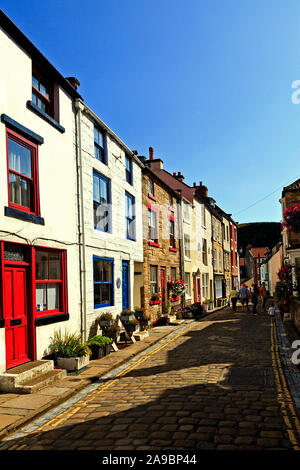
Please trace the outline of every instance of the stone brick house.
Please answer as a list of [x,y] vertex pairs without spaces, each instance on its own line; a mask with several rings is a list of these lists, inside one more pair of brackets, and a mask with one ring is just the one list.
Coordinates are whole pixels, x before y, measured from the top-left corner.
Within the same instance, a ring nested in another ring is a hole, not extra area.
[[168,308],[174,307],[179,305],[181,300],[180,297],[172,298],[168,285],[168,281],[182,278],[181,253],[182,246],[181,243],[180,211],[180,195],[163,182],[149,167],[145,166],[142,173],[143,230],[143,238],[144,260],[141,271],[140,289],[135,291],[135,305],[141,305],[152,322],[155,323],[162,314],[166,312]]

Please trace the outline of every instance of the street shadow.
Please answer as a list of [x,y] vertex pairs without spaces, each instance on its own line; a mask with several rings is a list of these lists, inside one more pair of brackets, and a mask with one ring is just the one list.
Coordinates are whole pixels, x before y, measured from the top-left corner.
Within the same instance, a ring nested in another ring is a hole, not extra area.
[[[99,391],[93,400],[89,402],[90,408],[82,412],[83,406],[78,413],[68,417],[53,429],[39,430],[24,437],[13,439],[6,443],[6,447],[20,446],[21,451],[32,450],[60,451],[143,450],[170,450],[177,451],[191,449],[198,450],[215,450],[220,445],[235,445],[237,439],[247,435],[248,439],[239,441],[247,444],[248,450],[261,450],[262,447],[258,438],[260,431],[269,430],[271,425],[254,422],[246,430],[239,426],[247,414],[254,415],[250,399],[231,387],[226,387],[221,384],[197,384],[186,386],[179,384],[175,387],[168,388],[162,393],[155,393],[155,389],[147,388],[140,383],[135,383],[136,389],[144,393],[141,401],[137,392],[129,396],[125,378],[121,397],[120,390],[112,389],[109,398],[106,393]],[[259,388],[257,398],[257,403],[269,396],[271,405],[276,405],[276,395]],[[290,446],[286,432],[281,439],[277,439],[276,447],[285,449]],[[273,421],[272,429],[284,430],[284,419],[278,413],[277,428]],[[117,412],[118,406],[126,407],[128,409]],[[239,398],[239,406],[234,405]],[[156,399],[149,398],[149,393],[153,398],[156,394]],[[0,445],[0,451],[4,448]],[[257,409],[254,414],[258,414]]]
[[[98,389],[66,411],[67,416],[60,415],[57,423],[53,422],[25,437],[14,438],[0,445],[0,450],[20,445],[22,450],[134,450],[169,450],[196,449],[203,450],[216,449],[218,445],[235,445],[235,439],[244,435],[239,423],[244,420],[245,415],[257,414],[259,406],[263,409],[268,399],[268,406],[279,410],[274,384],[254,383],[250,388],[250,398],[247,392],[247,383],[233,386],[228,381],[229,372],[240,367],[246,368],[271,367],[269,324],[266,317],[257,322],[257,317],[233,315],[229,320],[228,313],[215,319],[204,319],[204,325],[195,324],[195,328],[180,335],[156,353],[145,356],[145,362],[110,382],[102,380]],[[269,431],[268,424],[262,425],[259,418],[258,422],[253,421],[252,425],[246,429],[250,448],[260,449],[260,444],[256,437],[261,430]],[[284,428],[284,422],[278,410],[277,421],[271,424],[280,431]],[[279,448],[286,448],[288,440],[286,435],[275,444]],[[223,436],[225,427],[231,431]]]

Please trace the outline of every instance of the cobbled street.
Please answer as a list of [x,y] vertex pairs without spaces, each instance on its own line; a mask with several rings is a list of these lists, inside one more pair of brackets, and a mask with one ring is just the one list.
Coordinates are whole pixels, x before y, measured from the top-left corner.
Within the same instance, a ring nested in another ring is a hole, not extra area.
[[167,340],[114,380],[108,381],[60,415],[44,425],[36,432],[20,439],[11,438],[4,443],[7,449],[80,450],[125,450],[200,449],[235,450],[294,449],[299,448],[299,436],[293,417],[285,409],[285,404],[281,401],[276,379],[279,374],[274,355],[271,322],[265,313],[255,316],[250,313],[242,313],[239,305],[237,314],[227,309],[214,314],[203,321],[192,323],[190,328],[171,341]]

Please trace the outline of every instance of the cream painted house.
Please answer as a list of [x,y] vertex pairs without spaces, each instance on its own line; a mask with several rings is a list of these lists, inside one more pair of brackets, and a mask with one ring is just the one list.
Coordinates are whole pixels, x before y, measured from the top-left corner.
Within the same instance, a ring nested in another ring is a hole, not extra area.
[[76,191],[76,163],[73,145],[74,127],[73,100],[81,97],[68,80],[64,78],[15,25],[0,10],[0,57],[1,61],[0,84],[0,301],[0,373],[15,366],[42,358],[47,354],[50,340],[56,329],[79,331],[81,322],[78,236],[77,232],[78,220],[75,195]]
[[82,245],[81,255],[84,265],[82,273],[83,321],[84,335],[87,339],[95,329],[95,323],[102,313],[110,312],[115,319],[124,309],[135,309],[137,293],[141,287],[143,254],[142,189],[142,163],[137,157],[103,122],[96,114],[79,99],[75,104],[76,113],[75,142],[77,149],[80,170],[79,185],[80,228]]
[[194,200],[196,211],[196,223],[197,245],[197,269],[195,275],[195,281],[197,296],[197,300],[202,302],[207,301],[208,305],[210,299],[214,300],[213,281],[212,246],[211,213],[208,207],[196,196]]

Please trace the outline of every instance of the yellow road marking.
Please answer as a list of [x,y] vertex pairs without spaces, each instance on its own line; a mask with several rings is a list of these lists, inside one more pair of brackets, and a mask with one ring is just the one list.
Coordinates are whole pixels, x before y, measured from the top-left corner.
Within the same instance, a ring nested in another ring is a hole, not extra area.
[[49,426],[53,428],[57,427],[59,424],[68,419],[94,398],[94,395],[99,393],[113,386],[118,379],[137,367],[144,362],[150,357],[163,349],[183,334],[198,325],[193,324],[191,326],[186,328],[170,338],[162,344],[158,346],[135,362],[119,373],[107,383],[91,392],[90,392],[89,396],[82,399],[77,402],[77,407],[67,411],[63,412],[58,416],[49,421],[38,429],[41,430]]

